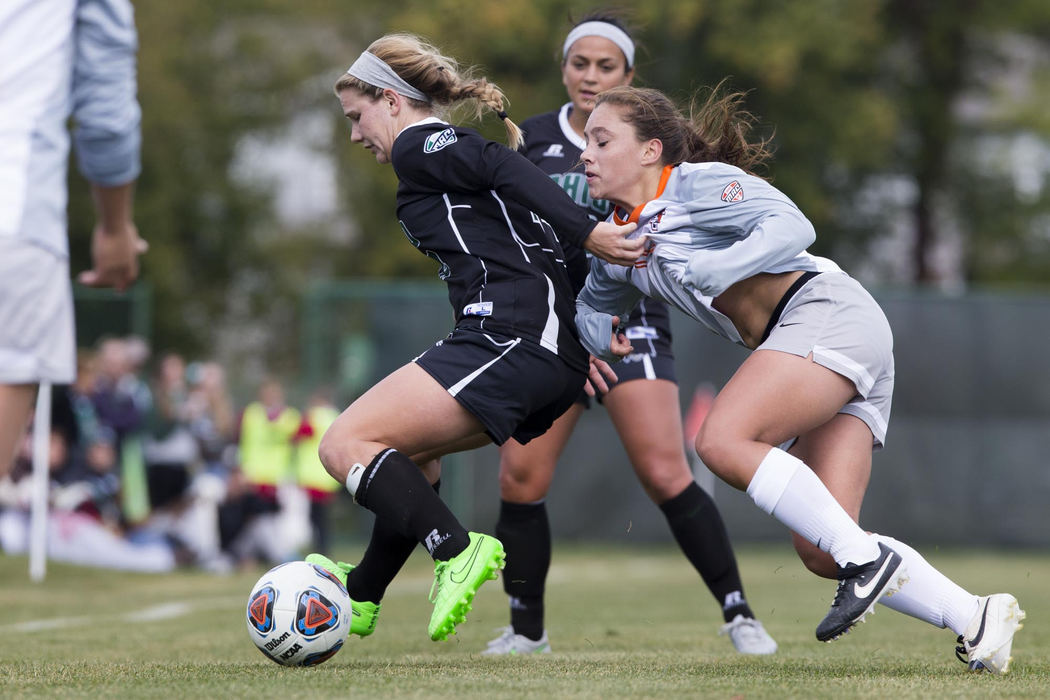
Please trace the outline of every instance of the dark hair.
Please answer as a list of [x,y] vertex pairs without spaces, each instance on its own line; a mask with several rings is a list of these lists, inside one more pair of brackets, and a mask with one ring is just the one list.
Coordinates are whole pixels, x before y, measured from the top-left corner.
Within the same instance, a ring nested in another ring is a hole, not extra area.
[[[632,65],[625,65],[625,72],[634,69],[637,63],[638,53],[642,46],[635,35],[636,31],[627,18],[627,11],[620,9],[596,9],[588,12],[579,19],[574,19],[570,10],[568,17],[571,27],[566,35],[576,27],[584,23],[593,21],[611,24],[626,33],[635,45],[635,59]],[[560,48],[559,51],[560,60],[563,65],[567,58],[566,56],[560,56]]]
[[757,119],[741,107],[745,94],[740,92],[723,93],[724,80],[711,90],[699,107],[696,97],[692,101],[690,114],[687,118],[669,97],[658,90],[625,86],[613,88],[598,94],[596,106],[607,103],[620,107],[623,119],[634,127],[637,137],[642,141],[657,139],[663,143],[662,161],[665,165],[686,162],[724,162],[738,167],[749,173],[766,164],[772,153],[769,147],[769,138],[750,142],[748,135]]

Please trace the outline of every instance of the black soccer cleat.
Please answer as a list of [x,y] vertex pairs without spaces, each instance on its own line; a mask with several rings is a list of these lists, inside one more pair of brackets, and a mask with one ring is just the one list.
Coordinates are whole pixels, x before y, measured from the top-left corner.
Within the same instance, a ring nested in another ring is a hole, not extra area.
[[816,628],[816,636],[819,641],[830,642],[844,634],[871,612],[880,598],[896,593],[908,579],[901,555],[879,542],[880,556],[872,562],[858,565],[850,563],[839,569],[837,576],[839,581],[835,598],[827,615]]

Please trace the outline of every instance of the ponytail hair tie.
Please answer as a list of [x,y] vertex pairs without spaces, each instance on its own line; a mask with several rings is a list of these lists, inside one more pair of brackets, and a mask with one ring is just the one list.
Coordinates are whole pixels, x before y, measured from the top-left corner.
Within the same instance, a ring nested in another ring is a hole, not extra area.
[[505,120],[508,119],[508,115],[506,111],[502,110],[498,110],[500,111],[497,111],[497,115],[501,120]]

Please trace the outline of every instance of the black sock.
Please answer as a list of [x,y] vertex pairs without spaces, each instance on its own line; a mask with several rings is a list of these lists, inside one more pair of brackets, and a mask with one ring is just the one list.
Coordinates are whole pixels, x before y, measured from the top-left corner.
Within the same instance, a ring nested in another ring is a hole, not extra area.
[[395,532],[423,544],[434,560],[448,560],[465,550],[469,543],[469,535],[452,512],[434,491],[416,464],[396,450],[388,449],[376,456],[363,473],[355,497],[358,503],[372,512]]
[[535,641],[542,637],[544,629],[544,597],[545,582],[551,560],[551,534],[545,503],[519,504],[501,501],[500,515],[496,528],[496,536],[502,543],[507,553],[506,566],[502,575],[505,590],[511,600],[511,624],[515,632]]
[[[376,518],[367,548],[359,564],[347,576],[347,588],[352,600],[379,603],[382,599],[388,586],[403,567],[419,543],[415,539],[407,537],[393,529],[380,518]],[[433,486],[434,493],[439,493],[440,479]]]
[[679,494],[659,506],[667,519],[674,537],[687,558],[691,562],[722,607],[724,620],[729,623],[738,613],[748,618],[753,616],[743,594],[743,589],[733,551],[723,522],[714,502],[706,492],[694,481]]

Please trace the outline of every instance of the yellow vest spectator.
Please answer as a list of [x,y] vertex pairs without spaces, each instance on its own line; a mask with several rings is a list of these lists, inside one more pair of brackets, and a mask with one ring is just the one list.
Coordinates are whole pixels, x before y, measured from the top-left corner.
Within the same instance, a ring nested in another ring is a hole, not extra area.
[[298,410],[284,405],[284,395],[280,385],[273,381],[267,381],[260,389],[260,400],[247,405],[242,416],[239,447],[241,470],[247,481],[255,485],[276,486],[293,476],[293,440],[300,427],[300,414]]
[[318,448],[323,435],[338,416],[340,412],[328,403],[319,403],[308,408],[305,413],[297,436],[296,455],[297,478],[299,485],[306,489],[328,493],[337,491],[341,485],[329,475],[319,459]]
[[329,508],[335,500],[342,485],[328,474],[318,457],[318,448],[323,436],[339,414],[332,401],[329,390],[321,387],[312,394],[296,438],[296,458],[297,482],[309,498],[309,517],[314,548],[321,553],[329,552],[330,538]]

